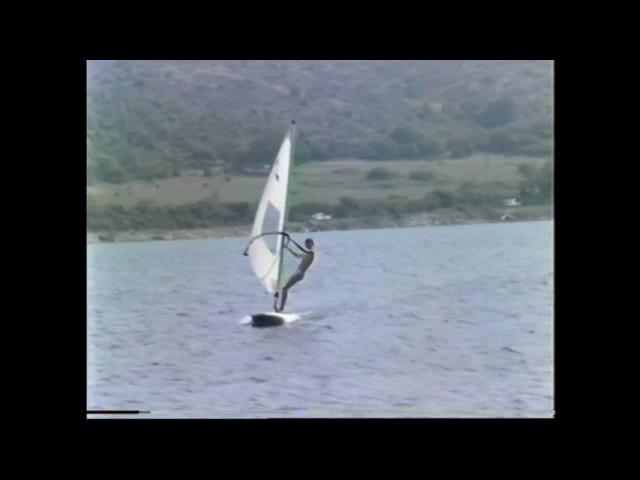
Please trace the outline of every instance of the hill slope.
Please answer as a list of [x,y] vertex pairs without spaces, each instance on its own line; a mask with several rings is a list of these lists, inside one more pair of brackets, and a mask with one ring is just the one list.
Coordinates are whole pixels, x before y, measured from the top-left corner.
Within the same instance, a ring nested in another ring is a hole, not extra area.
[[548,155],[551,150],[552,120],[552,63],[543,61],[224,61],[88,61],[87,70],[88,173],[90,182],[103,181],[118,183],[138,179],[178,177],[186,169],[220,166],[237,171],[245,167],[270,162],[290,119],[295,118],[300,126],[298,149],[299,161],[356,158],[376,160],[463,157],[482,152],[519,155]]

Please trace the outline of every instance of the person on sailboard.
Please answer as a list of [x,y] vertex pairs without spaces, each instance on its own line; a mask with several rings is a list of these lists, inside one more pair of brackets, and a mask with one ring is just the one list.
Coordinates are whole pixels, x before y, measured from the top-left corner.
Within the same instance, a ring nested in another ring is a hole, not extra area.
[[279,291],[274,294],[275,299],[274,306],[275,310],[279,312],[283,310],[287,300],[288,290],[297,283],[304,279],[305,273],[314,261],[314,242],[310,237],[305,240],[305,248],[299,245],[298,243],[291,239],[301,253],[296,252],[288,247],[288,243],[283,246],[296,257],[302,259],[295,272],[288,280],[282,289],[282,296],[279,309],[277,306],[279,295]]

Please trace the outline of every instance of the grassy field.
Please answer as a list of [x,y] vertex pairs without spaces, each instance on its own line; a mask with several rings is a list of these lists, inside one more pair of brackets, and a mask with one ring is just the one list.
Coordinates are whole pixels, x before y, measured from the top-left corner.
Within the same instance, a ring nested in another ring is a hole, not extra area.
[[[481,155],[460,159],[451,159],[436,161],[409,160],[405,161],[378,161],[342,160],[310,163],[293,168],[290,192],[291,205],[308,202],[338,203],[340,197],[346,196],[361,200],[368,199],[383,199],[393,195],[409,198],[418,198],[435,189],[454,191],[464,184],[470,182],[479,190],[509,196],[517,195],[520,176],[517,169],[520,164],[530,164],[538,168],[546,162],[549,158],[517,157],[506,157],[494,155]],[[160,206],[173,206],[191,203],[213,197],[224,203],[231,202],[257,202],[264,186],[264,177],[231,175],[229,180],[221,171],[214,171],[211,177],[199,176],[193,173],[170,179],[147,182],[138,181],[120,185],[101,183],[86,187],[89,205],[118,205],[129,207],[143,201]],[[393,174],[393,179],[370,181],[365,177],[370,170],[378,167],[388,168]],[[409,172],[426,170],[433,174],[433,178],[427,182],[409,179]]]

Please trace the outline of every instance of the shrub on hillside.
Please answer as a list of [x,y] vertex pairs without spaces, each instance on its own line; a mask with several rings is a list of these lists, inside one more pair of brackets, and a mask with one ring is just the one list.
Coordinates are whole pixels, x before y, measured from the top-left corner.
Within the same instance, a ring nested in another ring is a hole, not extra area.
[[436,190],[427,194],[426,194],[424,198],[425,206],[427,210],[433,210],[441,208],[449,208],[455,205],[456,201],[456,197],[453,193],[441,190]]
[[416,129],[412,127],[408,126],[402,126],[404,127],[399,127],[393,130],[389,137],[399,144],[414,144],[422,141],[424,137],[423,133]]
[[426,182],[433,180],[434,176],[435,175],[431,172],[427,170],[415,170],[409,173],[409,179],[417,181]]
[[378,167],[370,170],[366,176],[367,180],[387,180],[393,178],[395,174],[388,169],[384,167]]
[[516,117],[516,106],[514,100],[511,98],[505,98],[489,103],[486,107],[480,114],[476,116],[476,119],[480,125],[486,128],[492,128],[504,125],[513,121]]

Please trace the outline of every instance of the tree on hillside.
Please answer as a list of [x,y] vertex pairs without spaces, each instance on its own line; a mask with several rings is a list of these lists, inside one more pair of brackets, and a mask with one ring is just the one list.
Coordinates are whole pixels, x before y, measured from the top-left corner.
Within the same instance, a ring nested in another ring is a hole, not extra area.
[[276,155],[283,137],[281,132],[272,131],[263,135],[259,138],[251,143],[248,149],[238,155],[234,165],[234,170],[240,170],[247,168],[259,166],[271,163]]
[[97,160],[95,164],[90,167],[90,174],[93,178],[110,183],[121,183],[126,182],[127,178],[122,168],[118,162],[104,157],[102,157]]
[[474,150],[472,142],[467,138],[461,137],[456,138],[448,139],[446,148],[449,152],[450,158],[463,158],[469,156]]
[[516,106],[514,100],[508,97],[489,103],[481,113],[475,117],[480,125],[486,128],[492,128],[501,126],[511,122],[516,118]]
[[406,126],[396,128],[389,136],[398,144],[403,144],[418,143],[424,139],[424,135],[419,131],[412,127]]
[[548,204],[551,200],[553,185],[552,186],[553,173],[553,169],[551,161],[547,161],[543,166],[538,169],[528,164],[521,165],[518,169],[519,173],[524,177],[520,184],[520,196],[523,203],[534,204]]
[[360,204],[357,200],[350,197],[340,197],[338,205],[334,209],[334,213],[337,218],[344,218],[350,216],[356,216],[360,208]]
[[395,175],[389,169],[382,167],[378,167],[370,170],[366,177],[369,180],[386,180],[390,179]]
[[296,142],[295,149],[295,154],[294,165],[298,166],[307,163],[311,160],[311,150],[308,144],[304,141],[300,140],[300,141]]
[[443,150],[442,144],[436,140],[427,139],[419,141],[416,145],[418,152],[418,156],[427,159],[435,157],[441,154]]

